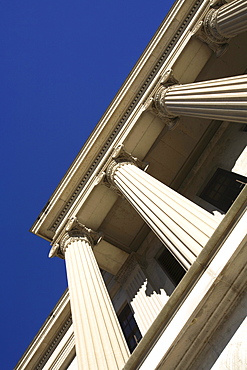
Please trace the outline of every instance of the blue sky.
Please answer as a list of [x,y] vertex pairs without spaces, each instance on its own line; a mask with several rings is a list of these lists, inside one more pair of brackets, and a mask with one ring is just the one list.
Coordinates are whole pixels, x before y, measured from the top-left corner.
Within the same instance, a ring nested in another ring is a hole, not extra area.
[[0,308],[1,320],[1,334],[0,368],[4,370],[12,370],[47,317],[67,286],[64,262],[57,258],[51,259],[47,258],[50,248],[49,243],[32,234],[28,231],[84,143],[111,101],[172,5],[173,0],[100,1],[66,0],[2,0],[0,10],[0,108],[1,130],[1,241],[1,304]]

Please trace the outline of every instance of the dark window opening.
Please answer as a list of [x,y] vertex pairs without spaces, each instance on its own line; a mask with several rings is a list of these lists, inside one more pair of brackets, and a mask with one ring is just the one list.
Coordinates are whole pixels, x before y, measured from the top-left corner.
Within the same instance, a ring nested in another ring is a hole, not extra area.
[[230,207],[243,188],[247,182],[247,178],[236,173],[224,170],[219,168],[217,170],[200,195],[200,197],[213,205],[222,211],[227,212]]
[[119,321],[125,337],[127,344],[131,353],[132,353],[135,348],[142,338],[142,336],[136,322],[132,311],[130,307],[127,303],[126,305],[118,316]]
[[172,254],[166,247],[163,252],[161,254],[157,259],[158,262],[164,271],[174,284],[177,285],[183,277],[185,275],[186,271],[183,267]]

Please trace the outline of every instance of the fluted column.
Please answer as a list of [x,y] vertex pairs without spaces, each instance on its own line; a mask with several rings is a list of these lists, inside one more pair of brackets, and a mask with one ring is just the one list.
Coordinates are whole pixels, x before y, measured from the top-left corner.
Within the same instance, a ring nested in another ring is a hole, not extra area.
[[[201,118],[239,122],[243,123],[247,123],[247,74],[239,76],[193,83],[181,85],[176,84],[168,87],[162,84],[156,93],[153,99],[153,111],[170,119],[181,115]],[[172,73],[169,70],[167,74]]]
[[135,319],[143,337],[161,310],[165,303],[168,297],[164,297],[165,293],[161,294],[157,294],[155,290],[152,286],[145,273],[143,268],[140,263],[139,263],[135,254],[131,254],[123,265],[118,273],[115,278],[126,292],[129,300],[129,302],[133,309]]
[[236,0],[223,5],[217,9],[211,9],[206,15],[204,21],[204,25],[205,31],[207,35],[212,42],[221,43],[226,42],[228,38],[233,37],[242,32],[247,31],[247,0]]
[[247,0],[236,0],[228,3],[224,0],[210,0],[211,8],[206,14],[203,20],[198,23],[195,27],[193,32],[199,39],[208,44],[208,45],[216,54],[216,56],[221,56],[227,49],[229,40],[238,34],[247,30]]
[[79,370],[109,370],[122,369],[129,356],[129,352],[108,293],[91,247],[99,241],[100,235],[82,225],[75,219],[72,219],[67,228],[67,232],[58,245],[51,250],[51,256],[56,255],[65,257],[69,289],[74,331],[75,335],[76,351],[79,366]]
[[136,158],[131,159],[129,153],[126,160],[124,157],[123,147],[119,147],[113,155],[113,160],[108,167],[106,173],[106,178],[109,184],[124,196],[136,210],[154,232],[184,267],[188,269],[194,261],[214,231],[218,224],[212,215],[170,188],[143,171],[137,167],[138,163]]

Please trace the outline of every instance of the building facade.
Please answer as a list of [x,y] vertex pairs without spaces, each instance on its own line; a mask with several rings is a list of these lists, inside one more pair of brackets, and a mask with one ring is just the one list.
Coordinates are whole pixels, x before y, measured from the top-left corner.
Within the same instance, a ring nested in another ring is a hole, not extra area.
[[247,297],[246,292],[247,230],[247,125],[247,0],[223,1],[177,0],[125,82],[30,230],[51,243],[50,256],[65,259],[69,287],[17,365],[15,370],[34,369],[93,369],[151,370],[156,369],[247,369],[246,320]]

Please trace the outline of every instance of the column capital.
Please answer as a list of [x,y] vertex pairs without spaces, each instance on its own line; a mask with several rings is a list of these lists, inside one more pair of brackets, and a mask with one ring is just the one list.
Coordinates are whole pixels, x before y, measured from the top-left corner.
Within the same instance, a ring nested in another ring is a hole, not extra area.
[[65,251],[69,244],[77,240],[86,240],[92,247],[100,242],[103,236],[102,232],[97,232],[91,229],[80,223],[76,217],[72,217],[74,218],[69,219],[65,228],[65,233],[60,242],[53,245],[50,251],[49,256],[51,258],[56,256],[65,259]]
[[211,8],[206,15],[203,22],[204,31],[209,42],[216,44],[222,44],[220,45],[227,43],[229,39],[225,37],[221,34],[220,33],[217,26],[217,16],[221,8]]
[[103,184],[117,192],[119,195],[123,195],[116,189],[114,182],[114,175],[117,169],[127,164],[132,164],[145,171],[148,167],[148,163],[147,162],[143,162],[126,151],[123,144],[121,144],[113,150],[113,152],[111,156],[111,161],[108,165],[105,171],[99,175],[99,182],[103,181]]
[[173,70],[171,69],[166,71],[164,75],[162,75],[160,80],[158,89],[152,97],[146,102],[144,107],[146,110],[150,110],[156,115],[163,120],[168,127],[170,129],[174,128],[177,122],[178,118],[179,117],[169,112],[166,107],[162,102],[164,101],[165,96],[170,89],[175,85],[179,85],[178,80],[176,80],[173,74]]
[[[200,21],[194,28],[192,32],[194,35],[196,37],[203,42],[207,44],[210,49],[215,53],[216,57],[220,57],[224,54],[228,47],[228,40],[230,39],[227,39],[222,36],[221,37],[214,26],[211,30],[211,24],[215,24],[216,16],[215,9],[211,9],[206,15],[204,19],[204,21]],[[215,35],[218,35],[218,39],[217,37],[214,38]]]
[[246,30],[246,25],[244,28],[241,24],[246,23],[246,15],[244,15],[246,12],[246,1],[241,1],[236,0],[229,3],[224,0],[210,0],[210,8],[204,17],[204,19],[198,23],[195,27],[193,31],[194,35],[207,44],[215,53],[217,57],[221,56],[227,49],[229,40],[236,35]]

